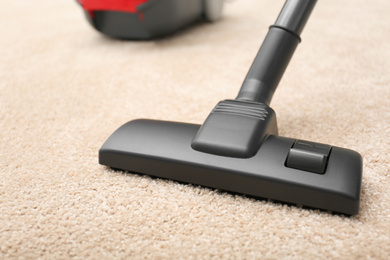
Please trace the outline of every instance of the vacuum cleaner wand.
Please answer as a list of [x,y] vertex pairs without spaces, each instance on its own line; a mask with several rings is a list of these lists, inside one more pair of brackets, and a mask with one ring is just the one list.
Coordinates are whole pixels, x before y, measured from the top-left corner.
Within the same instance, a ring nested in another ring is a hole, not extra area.
[[286,2],[274,25],[272,25],[246,77],[236,100],[240,100],[257,102],[261,102],[269,105],[276,88],[298,44],[301,40],[300,35],[315,5],[316,0],[307,0],[305,1],[293,0]]
[[362,169],[362,158],[357,152],[329,145],[277,136],[276,114],[269,106],[273,94],[300,39],[300,34],[315,4],[316,0],[287,0],[275,24],[271,27],[235,100],[225,100],[218,103],[202,125],[153,120],[136,120],[128,122],[115,131],[102,146],[99,152],[99,163],[117,169],[190,183],[248,195],[318,208],[351,215],[357,214],[359,209]]
[[277,135],[277,126],[275,113],[269,106],[274,92],[300,40],[300,35],[314,7],[316,0],[289,0],[285,4],[275,24],[271,26],[269,31],[246,77],[236,100],[226,100],[219,103],[206,120],[191,144],[192,148],[198,151],[224,156],[243,158],[249,158],[256,154],[264,138],[270,134]]

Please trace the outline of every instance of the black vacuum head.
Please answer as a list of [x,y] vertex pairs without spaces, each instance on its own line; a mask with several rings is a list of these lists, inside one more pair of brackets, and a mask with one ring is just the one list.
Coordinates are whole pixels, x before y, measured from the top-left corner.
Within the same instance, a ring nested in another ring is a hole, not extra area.
[[362,172],[362,157],[355,151],[329,145],[277,136],[276,114],[269,106],[273,94],[300,40],[300,34],[315,4],[315,0],[288,0],[285,5],[275,24],[271,27],[235,100],[226,100],[218,103],[202,126],[193,124],[148,120],[136,120],[127,123],[114,132],[103,145],[99,152],[99,163],[113,168],[215,188],[262,198],[267,198],[352,215],[358,214],[359,207]]
[[[347,149],[271,135],[266,137],[257,153],[249,158],[241,158],[221,156],[197,151],[191,148],[191,143],[194,137],[199,131],[200,125],[152,120],[134,120],[122,126],[111,135],[101,148],[99,152],[99,163],[113,168],[127,170],[131,172],[144,174],[239,193],[261,198],[266,198],[328,210],[353,215],[358,213],[361,181],[362,163],[361,156],[357,153]],[[321,147],[330,147],[329,153],[325,150]]]

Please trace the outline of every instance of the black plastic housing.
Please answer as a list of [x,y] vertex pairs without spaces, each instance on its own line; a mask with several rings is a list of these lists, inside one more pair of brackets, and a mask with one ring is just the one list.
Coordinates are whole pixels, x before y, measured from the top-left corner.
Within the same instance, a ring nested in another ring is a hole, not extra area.
[[99,152],[99,163],[110,167],[153,176],[244,194],[318,208],[351,215],[357,214],[359,209],[360,190],[361,186],[362,158],[357,152],[337,147],[332,147],[324,174],[319,174],[304,170],[290,168],[285,165],[289,152],[296,141],[295,139],[287,138],[271,135],[264,140],[260,148],[254,156],[249,158],[235,158],[216,155],[200,152],[192,149],[190,145],[193,138],[199,129],[200,125],[163,121],[145,120],[136,120],[127,123],[114,132],[103,145]]
[[137,7],[137,13],[122,12],[116,11],[94,11],[92,16],[90,12],[84,11],[88,21],[96,30],[108,36],[116,38],[136,40],[147,40],[168,35],[202,18],[203,12],[202,0],[191,0],[187,1],[179,0],[151,0]]

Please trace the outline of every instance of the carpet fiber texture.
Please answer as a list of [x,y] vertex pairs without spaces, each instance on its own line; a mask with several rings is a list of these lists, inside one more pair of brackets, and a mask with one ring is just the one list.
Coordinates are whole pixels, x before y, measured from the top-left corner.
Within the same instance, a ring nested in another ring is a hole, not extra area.
[[390,47],[390,0],[333,0],[319,1],[302,35],[302,39],[271,104],[277,114],[280,135],[330,144],[359,151],[364,159],[360,214],[351,217],[241,196],[216,190],[112,170],[98,164],[98,150],[109,135],[127,121],[138,118],[148,118],[201,124],[218,101],[235,97],[265,35],[284,4],[283,0],[237,0],[226,3],[223,18],[215,24],[199,23],[169,37],[153,41],[122,41],[104,37],[88,25],[79,6],[72,0],[2,1],[0,13],[0,258],[46,259],[83,258],[220,259],[275,259],[284,258],[307,259],[390,259]]

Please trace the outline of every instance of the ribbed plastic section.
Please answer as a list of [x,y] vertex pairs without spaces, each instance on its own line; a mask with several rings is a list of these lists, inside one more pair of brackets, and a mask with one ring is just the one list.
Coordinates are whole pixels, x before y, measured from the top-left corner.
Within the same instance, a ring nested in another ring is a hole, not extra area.
[[250,117],[262,120],[264,120],[267,118],[268,112],[266,108],[267,107],[265,104],[261,103],[244,102],[232,100],[226,100],[217,104],[217,106],[213,109],[212,113],[221,113],[234,114],[236,115]]

